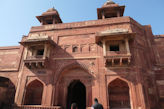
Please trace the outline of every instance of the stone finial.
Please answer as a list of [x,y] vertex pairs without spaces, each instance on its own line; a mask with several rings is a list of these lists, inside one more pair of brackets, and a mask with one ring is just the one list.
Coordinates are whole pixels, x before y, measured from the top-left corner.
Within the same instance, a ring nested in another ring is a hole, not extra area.
[[106,0],[108,1],[104,4],[114,4],[116,3],[111,0]]
[[117,4],[111,0],[107,0],[104,4],[103,7],[108,6],[116,6]]
[[47,12],[57,11],[56,10],[54,7],[49,9],[48,8]]

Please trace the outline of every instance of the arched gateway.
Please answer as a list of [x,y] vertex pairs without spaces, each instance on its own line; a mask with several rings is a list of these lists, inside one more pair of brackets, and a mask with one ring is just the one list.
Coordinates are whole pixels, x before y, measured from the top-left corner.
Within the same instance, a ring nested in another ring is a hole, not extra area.
[[15,86],[9,79],[4,77],[0,77],[0,109],[11,109],[12,104],[14,104],[15,90]]
[[86,109],[86,107],[88,107],[92,105],[92,83],[94,79],[92,75],[90,74],[85,70],[81,67],[77,66],[74,66],[70,68],[68,66],[64,71],[60,73],[60,77],[59,78],[55,90],[56,88],[54,99],[54,105],[57,105],[62,107],[66,109],[70,109],[72,103],[77,103],[79,109]]
[[78,105],[78,109],[85,109],[86,107],[86,89],[84,84],[77,80],[75,80],[72,82],[71,83],[68,88],[67,103],[67,109],[70,109],[72,103],[76,103]]
[[129,87],[127,83],[120,79],[116,79],[110,83],[108,87],[109,101],[109,105],[110,109],[130,109],[130,100],[129,91]]

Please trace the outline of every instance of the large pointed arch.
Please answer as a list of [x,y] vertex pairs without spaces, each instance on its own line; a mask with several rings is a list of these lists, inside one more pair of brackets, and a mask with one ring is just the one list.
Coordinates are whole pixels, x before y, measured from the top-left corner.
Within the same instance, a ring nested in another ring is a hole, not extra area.
[[115,79],[108,84],[108,89],[109,101],[109,105],[110,109],[120,108],[124,108],[129,109],[131,108],[130,101],[130,99],[129,86],[127,82],[119,78],[117,78]]
[[62,77],[60,76],[64,76],[62,75],[69,70],[74,69],[79,69],[84,71],[90,75],[90,76],[94,78],[95,76],[95,74],[94,76],[90,70],[89,70],[88,66],[83,63],[77,62],[79,63],[75,62],[64,66],[59,69],[58,74],[56,77],[56,81],[57,81]]
[[[55,92],[56,92],[54,96],[54,99],[57,99],[53,101],[55,105],[60,105],[64,107],[65,109],[67,106],[67,93],[69,93],[68,89],[67,87],[73,82],[71,81],[77,80],[84,84],[86,86],[91,86],[94,82],[95,77],[89,72],[88,68],[85,64],[81,63],[80,63],[74,62],[76,63],[73,63],[69,65],[64,65],[66,66],[61,68],[60,73],[57,78],[56,83],[56,87],[57,87]],[[86,87],[86,95],[88,95],[86,98],[86,106],[89,106],[89,104],[87,100],[92,99],[91,94],[90,90],[91,91],[92,90],[91,87]],[[90,97],[89,98],[89,93],[90,93]]]
[[15,86],[9,78],[4,77],[0,77],[0,109],[6,109],[11,108],[14,103],[15,93],[16,91]]
[[24,105],[41,105],[42,101],[43,90],[44,86],[43,83],[36,79],[37,80],[34,80],[27,85],[26,90],[24,101]]

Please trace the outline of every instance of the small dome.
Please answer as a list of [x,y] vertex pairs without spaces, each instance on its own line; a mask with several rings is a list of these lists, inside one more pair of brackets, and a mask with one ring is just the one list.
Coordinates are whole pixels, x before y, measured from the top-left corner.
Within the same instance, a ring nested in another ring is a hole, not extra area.
[[47,12],[58,11],[56,9],[52,8],[51,8],[47,10]]
[[117,4],[111,0],[107,0],[102,7],[111,6],[118,6],[118,4]]
[[111,0],[107,0],[106,4],[114,4],[116,3]]
[[45,12],[41,15],[55,15],[53,14],[59,15],[57,10],[55,8],[51,8],[49,9]]

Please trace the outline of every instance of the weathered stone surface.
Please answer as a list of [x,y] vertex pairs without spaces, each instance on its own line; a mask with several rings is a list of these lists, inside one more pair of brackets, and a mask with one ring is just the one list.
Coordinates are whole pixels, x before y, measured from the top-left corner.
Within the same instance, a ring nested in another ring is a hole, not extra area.
[[[39,20],[42,24],[39,26],[32,27],[28,36],[22,38],[21,45],[17,47],[0,47],[0,77],[7,78],[14,84],[16,90],[15,97],[15,104],[24,108],[25,109],[29,107],[32,109],[44,108],[51,109],[56,108],[53,106],[57,106],[69,109],[71,104],[74,100],[78,103],[83,102],[78,106],[90,108],[92,106],[94,97],[98,98],[99,102],[102,103],[105,109],[114,108],[152,109],[158,109],[163,108],[164,98],[164,35],[154,36],[150,25],[143,26],[131,18],[129,17],[122,17],[124,6],[121,10],[117,9],[112,12],[121,11],[120,13],[113,13],[118,15],[116,16],[111,15],[105,17],[100,14],[99,20],[88,21],[69,23],[61,23],[61,20],[54,17],[49,18],[50,16],[44,14],[45,19],[42,19],[43,16],[39,16]],[[45,38],[51,38],[51,43],[45,40],[41,42],[35,40],[47,39]],[[107,11],[110,12],[113,7],[111,4]],[[118,4],[114,4],[115,8],[120,8]],[[29,40],[32,42],[25,44],[22,43]],[[0,91],[0,95],[4,93],[4,90]],[[0,82],[0,84],[5,84],[5,82]],[[84,99],[80,102],[80,97]],[[31,106],[22,106],[25,104],[29,105]],[[52,8],[48,11],[54,11]],[[48,20],[53,20],[53,22],[49,22]],[[107,8],[103,7],[99,10]],[[4,87],[0,87],[0,89],[4,89]],[[41,106],[33,106],[34,104]],[[0,103],[3,102],[0,98]],[[111,13],[104,13],[107,14],[113,14]],[[100,37],[97,36],[101,33]],[[53,24],[46,24],[51,23]]]
[[20,64],[21,54],[22,56],[21,52],[22,53],[20,48],[19,46],[17,47],[1,47],[0,50],[0,71],[18,71],[18,69]]

